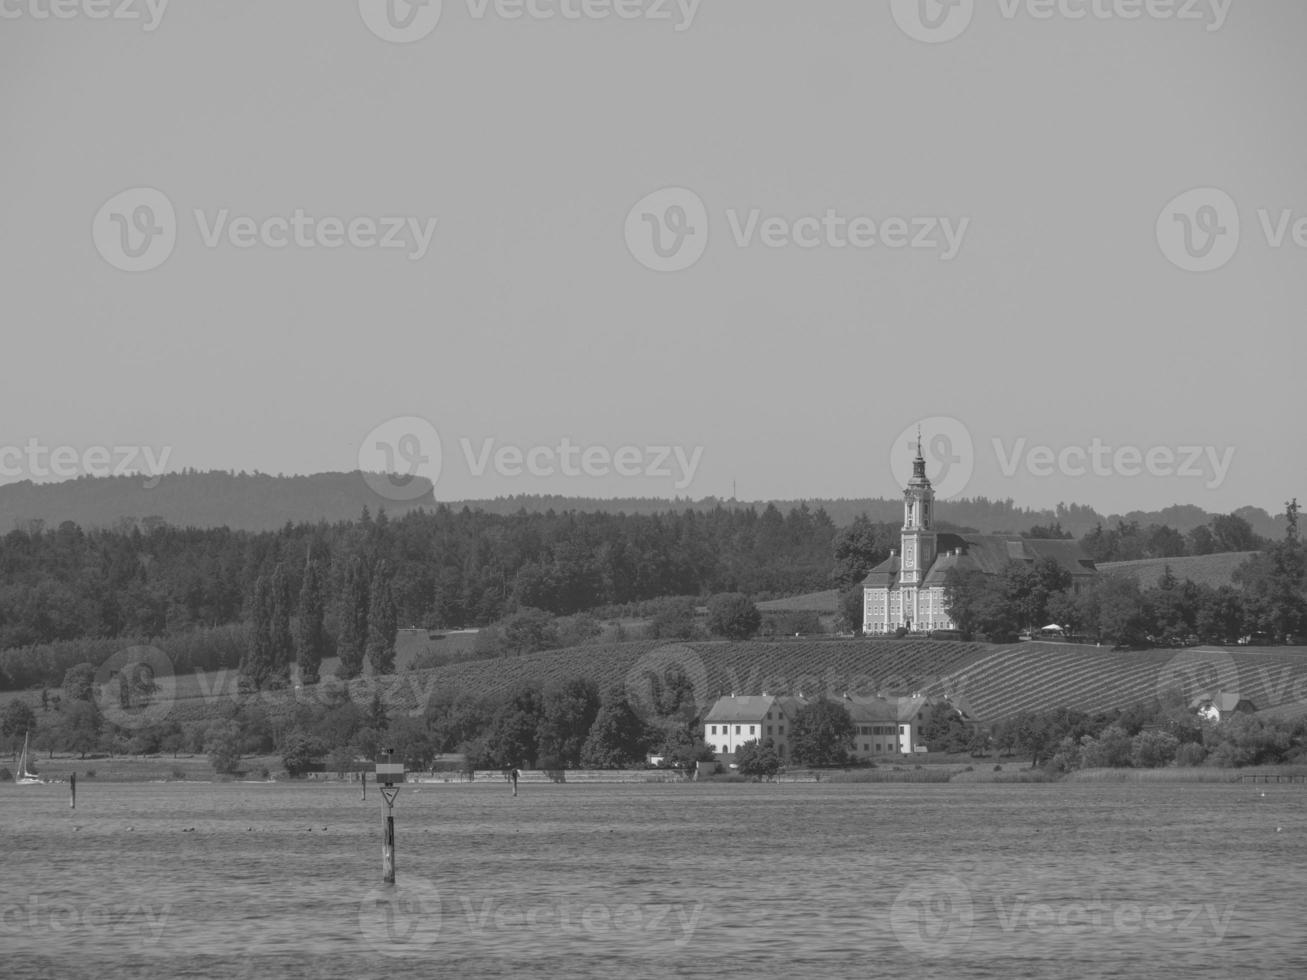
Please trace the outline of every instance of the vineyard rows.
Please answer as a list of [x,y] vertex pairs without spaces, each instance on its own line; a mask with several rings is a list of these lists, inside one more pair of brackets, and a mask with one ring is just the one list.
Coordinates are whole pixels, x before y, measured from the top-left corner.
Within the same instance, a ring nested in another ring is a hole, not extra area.
[[[790,641],[694,642],[639,641],[588,646],[518,657],[468,662],[350,682],[351,699],[363,706],[378,692],[390,713],[418,711],[428,704],[463,696],[498,699],[523,682],[542,685],[578,677],[590,678],[600,690],[634,687],[674,665],[693,683],[695,701],[703,711],[722,695],[771,693],[839,696],[844,693],[905,695],[917,692],[958,697],[980,721],[995,722],[1022,712],[1067,707],[1093,713],[1123,707],[1156,697],[1163,686],[1180,685],[1187,698],[1237,676],[1237,688],[1260,709],[1281,706],[1292,700],[1307,703],[1307,650],[1198,650],[1121,653],[1088,646],[1030,643],[1001,647],[986,644],[920,640],[795,640]],[[173,717],[186,721],[217,717],[235,703],[235,672],[178,677]],[[299,702],[324,700],[322,691],[258,695],[271,714],[286,714]]]

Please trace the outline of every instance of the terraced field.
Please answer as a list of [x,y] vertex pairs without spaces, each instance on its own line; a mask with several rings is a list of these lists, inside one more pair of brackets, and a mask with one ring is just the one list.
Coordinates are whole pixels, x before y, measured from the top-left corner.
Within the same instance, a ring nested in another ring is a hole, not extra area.
[[[992,722],[1024,712],[1064,707],[1093,712],[1128,706],[1177,687],[1187,699],[1205,691],[1238,692],[1258,709],[1283,714],[1307,713],[1307,648],[1206,648],[1117,654],[1102,648],[1056,643],[1025,643],[1009,646],[931,640],[800,639],[772,641],[676,643],[641,641],[594,645],[521,657],[465,662],[428,670],[407,670],[385,677],[359,679],[349,684],[349,698],[364,706],[378,693],[391,713],[419,711],[433,700],[458,695],[497,697],[522,682],[546,683],[578,676],[592,679],[601,689],[618,686],[637,696],[669,668],[677,668],[692,682],[696,704],[704,710],[719,696],[731,693],[906,694],[917,692],[950,696],[981,721]],[[184,722],[220,718],[238,703],[235,671],[177,676],[162,696],[169,704],[163,714]],[[316,687],[256,695],[270,714],[287,715],[300,703],[329,703],[331,682]]]
[[1176,651],[1110,652],[1094,647],[1059,644],[1026,643],[994,649],[932,684],[927,693],[946,694],[958,699],[977,718],[992,722],[1020,713],[1066,706],[1091,713],[1123,707],[1153,698],[1168,689],[1178,689],[1187,700],[1206,692],[1237,692],[1259,710],[1292,711],[1297,704],[1307,708],[1307,652],[1302,648],[1234,649],[1201,647]]
[[[963,667],[991,649],[986,644],[939,641],[834,639],[687,643],[640,641],[592,645],[519,657],[464,662],[427,670],[402,670],[394,675],[350,681],[349,697],[364,706],[379,692],[391,713],[418,710],[433,699],[457,695],[495,697],[522,683],[545,683],[581,676],[593,680],[601,690],[616,686],[638,694],[650,681],[675,666],[692,682],[697,704],[706,709],[717,696],[732,693],[868,693],[912,693]],[[171,703],[170,716],[186,722],[221,716],[237,703],[237,676],[234,670],[175,677],[167,694]],[[256,695],[256,699],[273,715],[287,713],[298,703],[329,702],[328,685]]]

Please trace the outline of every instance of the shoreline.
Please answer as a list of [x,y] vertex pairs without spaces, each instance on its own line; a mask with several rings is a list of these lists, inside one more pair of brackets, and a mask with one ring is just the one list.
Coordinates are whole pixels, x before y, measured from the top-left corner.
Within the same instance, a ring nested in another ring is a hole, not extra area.
[[[1057,775],[1031,768],[1028,760],[1016,759],[1001,763],[936,763],[914,768],[887,767],[816,770],[807,769],[782,772],[766,782],[776,784],[872,784],[895,783],[927,784],[1138,783],[1209,783],[1307,785],[1307,766],[1294,764],[1232,768],[1189,767],[1086,769]],[[217,775],[204,755],[170,757],[98,758],[57,757],[38,761],[39,774],[45,785],[68,785],[69,776],[76,772],[79,786],[89,787],[97,783],[174,783],[254,785],[293,784],[360,787],[359,773],[313,773],[291,780],[276,756],[251,757],[242,775]],[[654,769],[567,770],[558,778],[542,770],[522,770],[519,782],[522,786],[651,785],[748,785],[754,781],[733,772],[697,778],[678,772]],[[423,787],[504,787],[504,776],[497,770],[477,770],[470,779],[465,773],[408,773],[404,785]],[[368,784],[376,786],[370,772]],[[1,785],[17,786],[10,780]]]

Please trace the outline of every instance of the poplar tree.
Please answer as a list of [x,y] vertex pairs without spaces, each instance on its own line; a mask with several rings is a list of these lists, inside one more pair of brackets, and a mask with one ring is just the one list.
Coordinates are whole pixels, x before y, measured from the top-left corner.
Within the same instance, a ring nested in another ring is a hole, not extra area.
[[355,678],[361,673],[368,635],[369,589],[366,570],[361,557],[355,556],[349,560],[339,604],[337,650],[340,662],[336,672],[338,677],[343,680]]
[[271,584],[268,577],[260,575],[255,581],[251,601],[251,616],[247,648],[240,667],[240,675],[243,683],[254,690],[261,689],[271,676],[273,669],[273,658],[271,645],[273,606]]
[[296,621],[296,654],[301,684],[310,685],[319,683],[321,663],[329,653],[329,641],[325,627],[325,606],[321,574],[319,564],[311,558],[307,559],[299,596],[298,613]]
[[269,587],[270,610],[268,619],[270,667],[269,681],[274,686],[284,687],[289,683],[290,666],[295,654],[291,623],[293,600],[290,581],[282,565],[278,564],[274,570]]
[[398,628],[398,615],[392,587],[393,574],[388,563],[382,559],[374,570],[371,582],[368,613],[367,656],[372,667],[377,674],[392,674],[395,668],[395,645]]

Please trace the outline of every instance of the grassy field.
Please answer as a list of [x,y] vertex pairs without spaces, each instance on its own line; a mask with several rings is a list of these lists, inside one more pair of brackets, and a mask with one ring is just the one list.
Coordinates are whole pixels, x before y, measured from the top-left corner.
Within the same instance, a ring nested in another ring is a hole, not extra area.
[[[35,761],[40,777],[49,782],[66,782],[72,773],[77,773],[79,796],[92,782],[139,782],[157,780],[178,780],[211,781],[222,778],[215,775],[213,768],[206,756],[193,754],[107,757],[95,754],[84,759],[75,754],[55,752],[52,758],[43,753]],[[258,779],[265,768],[272,774],[284,771],[284,765],[278,756],[247,756],[241,760],[248,778]]]
[[1099,573],[1119,574],[1133,578],[1144,588],[1156,586],[1169,568],[1173,576],[1180,581],[1188,580],[1215,588],[1224,585],[1232,584],[1234,571],[1257,552],[1231,552],[1206,555],[1136,560],[1132,561],[1101,563],[1097,565]]

